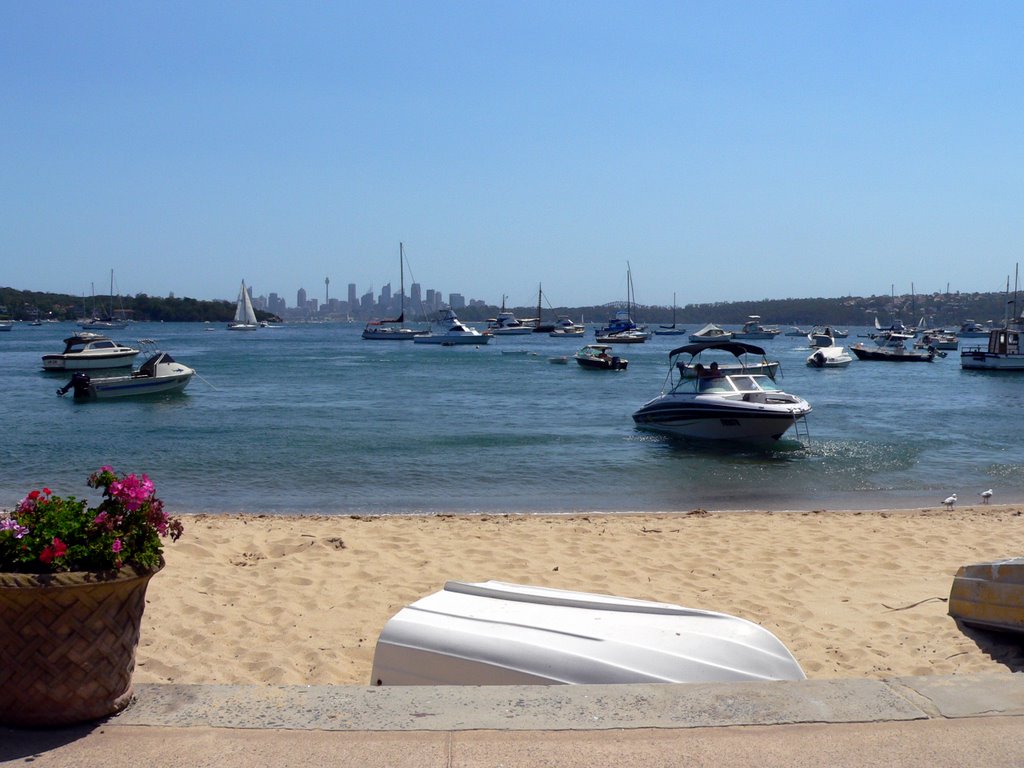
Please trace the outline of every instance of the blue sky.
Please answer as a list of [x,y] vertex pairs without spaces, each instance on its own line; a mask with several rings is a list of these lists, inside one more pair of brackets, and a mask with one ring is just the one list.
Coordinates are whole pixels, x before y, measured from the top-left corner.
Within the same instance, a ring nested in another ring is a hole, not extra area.
[[261,295],[276,290],[292,305],[298,287],[320,297],[327,276],[334,296],[398,283],[398,243],[403,240],[413,277],[425,287],[511,305],[531,305],[540,282],[552,305],[588,305],[625,298],[627,261],[642,305],[701,302],[910,292],[1001,290],[1020,257],[1024,240],[1024,57],[1019,53],[1024,4],[1007,2],[620,2],[549,0],[434,2],[0,2],[0,138],[4,160],[0,184],[0,285],[83,294],[104,291],[113,268],[119,292],[233,299],[242,277]]

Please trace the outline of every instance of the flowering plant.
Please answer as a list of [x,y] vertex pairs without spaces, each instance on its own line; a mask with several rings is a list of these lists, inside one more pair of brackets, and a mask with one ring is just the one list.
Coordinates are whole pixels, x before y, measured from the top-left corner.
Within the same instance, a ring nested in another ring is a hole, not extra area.
[[174,542],[182,535],[181,521],[163,512],[163,502],[156,497],[153,484],[146,475],[117,475],[110,466],[103,466],[88,478],[88,486],[102,490],[103,498],[98,507],[87,507],[87,501],[55,495],[47,488],[30,492],[12,512],[0,512],[0,572],[49,573],[72,571],[117,571],[126,565],[142,570],[155,570],[160,567],[163,548],[161,538],[169,535]]

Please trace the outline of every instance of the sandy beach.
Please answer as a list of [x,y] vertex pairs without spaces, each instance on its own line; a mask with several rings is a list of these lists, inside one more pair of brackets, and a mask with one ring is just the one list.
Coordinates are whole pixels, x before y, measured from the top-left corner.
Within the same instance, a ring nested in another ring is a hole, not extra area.
[[242,684],[368,684],[376,638],[387,619],[405,605],[442,587],[445,580],[498,580],[642,598],[733,614],[766,626],[789,647],[810,679],[879,678],[920,675],[1003,674],[1024,670],[1024,647],[989,633],[961,630],[945,611],[953,575],[961,564],[1024,555],[1024,507],[976,504],[949,511],[943,508],[881,511],[747,512],[548,516],[527,515],[349,516],[184,516],[185,535],[166,549],[167,566],[150,584],[135,677],[141,683]]

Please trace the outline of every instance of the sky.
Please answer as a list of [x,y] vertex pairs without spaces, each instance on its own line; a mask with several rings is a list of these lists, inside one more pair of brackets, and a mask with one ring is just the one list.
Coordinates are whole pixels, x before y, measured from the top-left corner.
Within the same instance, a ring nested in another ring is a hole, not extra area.
[[1024,244],[1024,57],[1019,50],[1024,8],[1020,2],[763,1],[445,0],[350,2],[193,0],[80,2],[0,0],[0,286],[83,295],[107,292],[112,269],[118,293],[234,300],[243,278],[257,295],[278,292],[292,306],[299,287],[322,299],[326,277],[334,298],[400,284],[399,242],[408,258],[405,282],[495,304],[533,305],[540,285],[550,306],[586,306],[625,299],[628,264],[637,303],[662,305],[770,299],[1003,290]]

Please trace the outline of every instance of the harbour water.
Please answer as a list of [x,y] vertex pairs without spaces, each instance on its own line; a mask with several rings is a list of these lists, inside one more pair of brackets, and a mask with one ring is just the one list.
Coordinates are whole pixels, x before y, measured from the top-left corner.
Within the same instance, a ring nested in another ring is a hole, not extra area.
[[[781,385],[812,403],[806,446],[789,437],[774,450],[719,450],[693,446],[635,430],[630,413],[661,390],[668,370],[668,352],[686,338],[661,336],[616,350],[630,361],[626,372],[594,372],[549,362],[550,357],[567,356],[592,339],[553,339],[544,334],[496,338],[483,347],[448,347],[362,340],[358,324],[293,324],[243,334],[201,324],[135,324],[110,336],[125,343],[148,337],[199,373],[184,395],[81,403],[54,394],[70,377],[41,371],[40,356],[63,349],[62,338],[78,329],[69,325],[19,326],[0,336],[0,508],[11,508],[33,487],[88,498],[85,477],[100,465],[148,473],[171,511],[350,514],[835,509],[935,506],[955,491],[963,504],[980,502],[978,492],[993,487],[995,503],[1024,501],[1024,443],[1019,439],[1024,417],[1024,376],[962,371],[957,352],[928,365],[854,361],[847,369],[813,370],[803,364],[809,352],[805,338],[780,336],[761,345],[781,363]],[[868,330],[850,328],[851,345]]]

